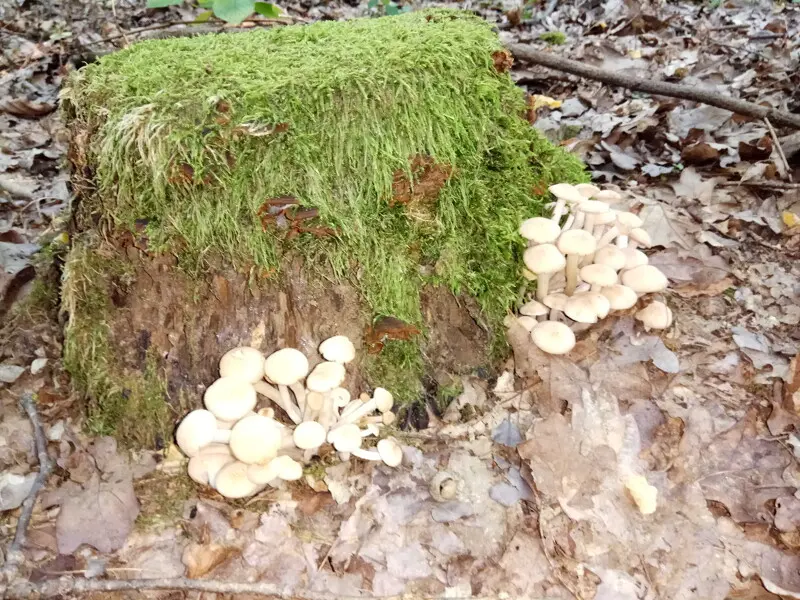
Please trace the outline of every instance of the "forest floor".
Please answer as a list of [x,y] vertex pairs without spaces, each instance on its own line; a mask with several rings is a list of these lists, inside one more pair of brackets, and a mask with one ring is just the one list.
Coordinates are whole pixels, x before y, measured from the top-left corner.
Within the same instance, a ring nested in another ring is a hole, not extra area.
[[[34,584],[64,576],[113,579],[179,577],[273,584],[290,596],[360,597],[402,595],[459,597],[741,599],[800,598],[800,134],[709,106],[643,95],[517,62],[511,74],[537,101],[535,127],[585,160],[597,183],[622,188],[653,240],[649,260],[668,275],[675,325],[662,336],[637,333],[631,316],[609,318],[585,332],[568,358],[543,358],[519,328],[508,331],[514,354],[494,381],[465,377],[459,397],[423,431],[396,433],[406,445],[404,464],[397,471],[353,462],[330,468],[313,483],[272,490],[245,502],[231,503],[189,482],[174,451],[127,453],[108,438],[89,436],[82,427],[80,405],[60,364],[60,334],[52,289],[35,278],[41,247],[58,248],[71,199],[66,157],[68,138],[56,110],[60,85],[67,72],[96,52],[112,50],[196,17],[200,8],[145,9],[139,0],[22,2],[0,5],[0,315],[8,325],[26,323],[25,342],[0,347],[0,509],[16,506],[14,497],[38,470],[32,428],[17,402],[25,392],[35,392],[55,469],[37,503],[24,549],[24,572]],[[800,114],[800,4],[766,2],[640,2],[608,1],[531,4],[458,3],[495,22],[505,43],[526,43],[606,69],[708,88]],[[368,16],[367,4],[303,1],[281,5],[288,17],[299,22]],[[621,463],[633,464],[660,491],[654,515],[640,515],[618,480]],[[457,499],[442,503],[431,498],[430,480],[444,469],[458,482]],[[12,539],[20,508],[0,512],[0,540]],[[23,305],[29,313],[24,321],[10,319]]]

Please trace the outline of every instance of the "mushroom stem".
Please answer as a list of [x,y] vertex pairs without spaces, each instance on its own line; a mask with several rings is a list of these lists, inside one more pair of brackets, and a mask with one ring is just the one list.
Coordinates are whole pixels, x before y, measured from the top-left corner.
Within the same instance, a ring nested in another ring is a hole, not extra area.
[[558,223],[563,213],[566,203],[565,199],[562,198],[558,198],[553,211],[551,219],[553,222]]
[[354,449],[351,453],[352,455],[365,460],[373,460],[380,461],[382,456],[376,451],[365,450],[360,448],[358,449]]
[[579,211],[576,215],[573,223],[570,229],[578,230],[583,228],[584,223],[586,218],[586,213]]
[[353,400],[345,406],[341,412],[340,416],[340,420],[348,416],[354,410],[358,408],[364,404],[359,398]]
[[566,267],[566,283],[565,292],[569,297],[573,294],[577,285],[578,265],[580,258],[580,256],[576,254],[571,254],[567,256]]
[[587,213],[583,225],[583,229],[588,232],[592,233],[595,226],[595,216],[591,213]]
[[288,387],[292,392],[295,397],[297,405],[299,409],[299,413],[302,415],[305,410],[306,396],[306,392],[303,384],[298,381],[298,382],[289,385]]
[[334,425],[334,414],[335,410],[333,404],[333,398],[328,392],[324,393],[324,397],[319,416],[318,422],[322,425],[326,432]]
[[569,214],[562,228],[562,232],[563,231],[569,230],[573,223],[575,219],[575,215],[573,214]]
[[624,248],[628,247],[628,236],[624,234],[620,234],[616,239],[616,246],[619,248]]
[[539,301],[543,300],[546,295],[548,295],[549,286],[549,282],[551,278],[552,274],[550,273],[542,273],[538,275],[537,283],[536,296]]
[[345,462],[350,460],[351,454],[350,452],[337,452],[337,455],[340,461]]
[[280,391],[276,390],[269,384],[263,380],[254,383],[253,385],[257,392],[262,395],[267,397],[284,410],[284,411],[295,424],[300,423],[302,419],[298,408],[291,400],[288,393],[288,388],[285,386],[279,386]]
[[561,311],[553,308],[552,310],[551,308],[548,318],[548,320],[553,321],[560,321],[561,313]]
[[609,244],[619,233],[619,229],[615,226],[613,226],[601,236],[597,244],[597,250]]
[[598,224],[594,226],[592,233],[594,237],[598,240],[602,237],[604,226],[603,224]]

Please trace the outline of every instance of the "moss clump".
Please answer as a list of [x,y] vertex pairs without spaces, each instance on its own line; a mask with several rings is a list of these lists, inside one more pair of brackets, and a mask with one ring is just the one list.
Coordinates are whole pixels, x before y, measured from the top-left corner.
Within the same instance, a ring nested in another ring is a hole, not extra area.
[[422,390],[422,380],[425,370],[424,361],[417,342],[412,340],[391,340],[386,342],[380,354],[368,355],[364,362],[364,373],[368,381],[375,382],[382,387],[391,391],[396,400],[401,405],[418,399]]
[[567,39],[566,35],[560,31],[548,31],[550,32],[545,32],[539,35],[538,39],[541,41],[551,45],[562,45],[566,43]]
[[[358,288],[371,315],[390,315],[421,327],[420,290],[428,283],[476,298],[490,327],[499,326],[522,282],[519,264],[524,246],[516,231],[520,220],[540,213],[548,183],[587,180],[579,161],[542,138],[524,119],[526,107],[522,91],[514,85],[497,53],[503,50],[489,23],[462,11],[431,10],[387,18],[321,23],[234,34],[147,41],[104,58],[72,75],[63,96],[66,114],[76,135],[75,162],[90,166],[93,177],[76,219],[82,229],[92,229],[98,222],[112,231],[128,230],[146,238],[149,253],[174,253],[181,269],[203,275],[223,261],[250,272],[278,273],[287,256],[299,254],[325,278],[349,281]],[[419,342],[388,346],[372,363],[375,384],[390,386],[399,398],[417,394],[423,365]],[[262,223],[266,200],[290,196],[317,216],[305,223],[316,232],[290,236],[273,221]],[[73,311],[70,328],[101,345],[109,343],[91,310]],[[102,369],[86,358],[72,362],[76,368]],[[80,374],[97,392],[113,388]],[[73,340],[71,353],[82,356],[91,351]]]
[[69,319],[64,348],[64,364],[79,389],[88,399],[88,429],[96,435],[113,435],[123,441],[137,446],[158,447],[168,438],[171,418],[164,379],[159,373],[157,357],[146,351],[144,377],[135,369],[126,369],[117,358],[109,325],[109,316],[113,308],[109,291],[123,295],[134,270],[130,264],[85,246],[77,246],[71,253],[64,269],[64,284],[62,290],[62,307]]
[[136,481],[134,485],[137,498],[140,503],[140,512],[136,521],[136,527],[142,530],[156,530],[170,526],[174,526],[177,520],[183,515],[184,505],[195,493],[197,485],[185,474],[172,475],[157,471],[152,474]]

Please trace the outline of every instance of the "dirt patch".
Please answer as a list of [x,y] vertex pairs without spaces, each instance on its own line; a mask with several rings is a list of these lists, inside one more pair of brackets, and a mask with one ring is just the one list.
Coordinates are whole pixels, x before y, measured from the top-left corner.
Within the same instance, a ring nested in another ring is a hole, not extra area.
[[453,174],[453,167],[445,163],[437,163],[432,157],[417,155],[410,159],[410,176],[407,171],[398,169],[393,175],[391,207],[400,204],[405,205],[409,214],[419,211],[431,212],[441,190]]

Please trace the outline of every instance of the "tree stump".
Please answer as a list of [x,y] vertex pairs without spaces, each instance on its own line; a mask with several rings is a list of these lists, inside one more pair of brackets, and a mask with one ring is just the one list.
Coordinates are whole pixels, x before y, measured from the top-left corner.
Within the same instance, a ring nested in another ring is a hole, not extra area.
[[354,394],[380,385],[392,391],[400,403],[415,402],[423,392],[422,380],[446,385],[451,378],[491,365],[502,342],[502,319],[514,303],[521,285],[519,222],[540,212],[549,183],[586,180],[580,162],[541,138],[526,121],[526,99],[507,74],[511,61],[487,23],[459,11],[431,10],[394,17],[142,42],[74,72],[64,93],[64,108],[72,133],[73,183],[78,199],[63,281],[62,307],[67,317],[64,363],[87,398],[92,428],[137,445],[158,445],[185,411],[200,404],[203,390],[216,378],[218,357],[233,346],[252,345],[267,353],[284,346],[297,347],[315,361],[317,344],[331,335],[346,334],[360,350],[347,384]]

